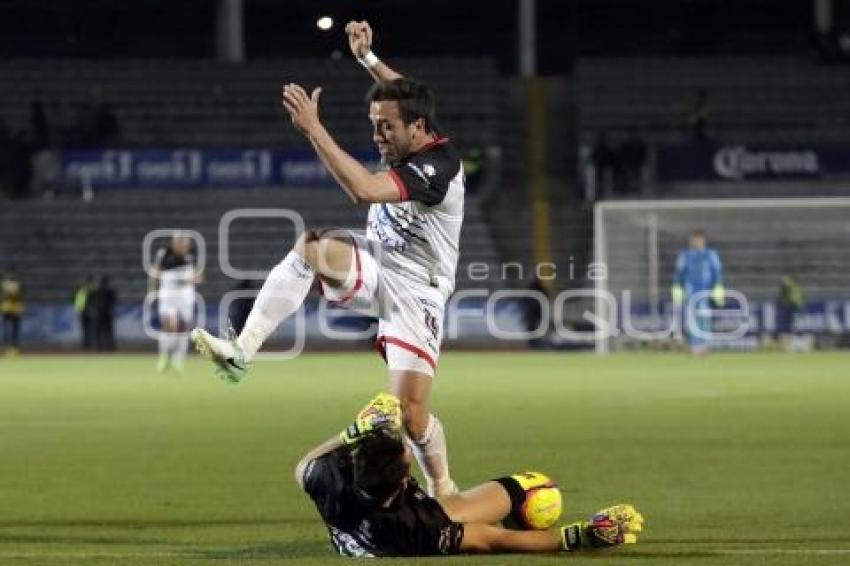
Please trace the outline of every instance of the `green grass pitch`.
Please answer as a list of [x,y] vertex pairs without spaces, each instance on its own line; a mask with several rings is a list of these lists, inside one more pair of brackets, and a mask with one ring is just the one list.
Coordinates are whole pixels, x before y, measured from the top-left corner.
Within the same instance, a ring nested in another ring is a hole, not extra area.
[[[434,407],[446,425],[454,476],[466,486],[509,472],[533,469],[554,475],[564,490],[567,518],[582,517],[607,504],[633,501],[647,517],[647,530],[638,545],[606,554],[527,557],[463,557],[391,561],[400,564],[553,564],[570,561],[594,564],[847,564],[850,554],[850,355],[726,354],[697,360],[674,354],[582,355],[449,352],[444,356],[433,394]],[[311,505],[291,480],[291,469],[303,451],[341,429],[385,381],[385,370],[377,357],[366,354],[305,355],[291,362],[261,362],[242,384],[233,387],[217,381],[202,360],[192,359],[184,376],[155,374],[153,357],[28,357],[0,361],[0,564],[340,564]]]

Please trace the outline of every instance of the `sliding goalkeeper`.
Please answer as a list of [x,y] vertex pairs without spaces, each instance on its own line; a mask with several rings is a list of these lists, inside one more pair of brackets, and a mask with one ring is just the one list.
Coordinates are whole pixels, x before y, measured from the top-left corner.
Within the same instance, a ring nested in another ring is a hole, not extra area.
[[358,415],[354,423],[341,433],[310,451],[296,466],[295,479],[311,498],[327,527],[332,545],[340,555],[358,557],[449,555],[464,553],[546,553],[597,550],[635,542],[643,524],[643,518],[632,505],[622,504],[603,509],[588,520],[575,522],[550,530],[509,530],[496,524],[523,509],[528,474],[508,476],[484,483],[470,490],[436,499],[429,496],[410,475],[412,457],[409,448],[402,439],[400,401],[392,395],[380,394]]
[[674,303],[680,306],[684,304],[684,333],[692,355],[702,355],[708,353],[708,339],[711,329],[711,303],[720,308],[725,304],[725,293],[721,260],[716,250],[707,247],[705,233],[696,229],[691,235],[689,248],[681,251],[678,256],[671,291],[671,296]]

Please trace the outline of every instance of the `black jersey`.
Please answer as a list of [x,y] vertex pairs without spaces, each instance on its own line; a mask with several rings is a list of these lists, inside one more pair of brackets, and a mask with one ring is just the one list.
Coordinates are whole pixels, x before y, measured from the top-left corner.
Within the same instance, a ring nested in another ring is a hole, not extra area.
[[154,265],[159,271],[160,291],[166,293],[178,291],[194,294],[194,290],[196,271],[196,260],[194,254],[190,252],[184,255],[177,255],[170,248],[160,248],[157,252],[154,259]]
[[195,263],[195,258],[194,254],[190,252],[182,256],[174,253],[170,247],[164,247],[158,249],[153,260],[154,266],[161,271],[165,271],[190,267],[194,267]]
[[355,494],[353,486],[353,467],[350,448],[341,447],[312,461],[305,470],[304,489],[311,497],[328,528],[331,543],[341,555],[358,557],[443,555],[458,553],[463,535],[463,525],[450,519],[436,500],[428,496],[411,477],[403,492],[398,495],[389,507],[376,507],[363,502]]

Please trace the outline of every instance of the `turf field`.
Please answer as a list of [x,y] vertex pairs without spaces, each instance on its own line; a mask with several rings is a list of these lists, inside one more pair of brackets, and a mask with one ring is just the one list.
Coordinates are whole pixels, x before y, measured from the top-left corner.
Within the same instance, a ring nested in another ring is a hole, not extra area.
[[[440,564],[553,564],[568,560],[597,564],[847,564],[850,554],[850,354],[728,354],[697,360],[673,354],[636,354],[597,358],[589,355],[449,353],[444,356],[433,400],[447,429],[454,476],[465,486],[497,475],[530,468],[552,474],[563,487],[569,519],[622,500],[634,502],[648,519],[647,529],[639,544],[610,554],[524,558],[515,556],[430,559]],[[153,357],[28,357],[0,362],[0,564],[344,564],[329,550],[324,530],[306,497],[299,493],[289,472],[303,451],[341,429],[384,382],[384,369],[375,355],[306,355],[292,362],[259,363],[245,382],[233,387],[217,381],[202,361],[194,359],[183,377],[155,374]]]

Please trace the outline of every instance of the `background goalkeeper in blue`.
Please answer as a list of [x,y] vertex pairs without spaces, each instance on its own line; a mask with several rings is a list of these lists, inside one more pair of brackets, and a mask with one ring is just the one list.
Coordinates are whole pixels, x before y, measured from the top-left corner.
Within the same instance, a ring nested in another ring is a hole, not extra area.
[[[677,258],[671,293],[674,304],[685,305],[683,312],[683,325],[685,336],[692,353],[700,355],[708,351],[707,335],[711,329],[711,317],[709,313],[713,303],[721,308],[725,301],[722,265],[718,252],[712,248],[707,247],[705,233],[696,229],[691,235],[689,248],[681,251]],[[702,297],[693,297],[699,293],[703,293]]]

